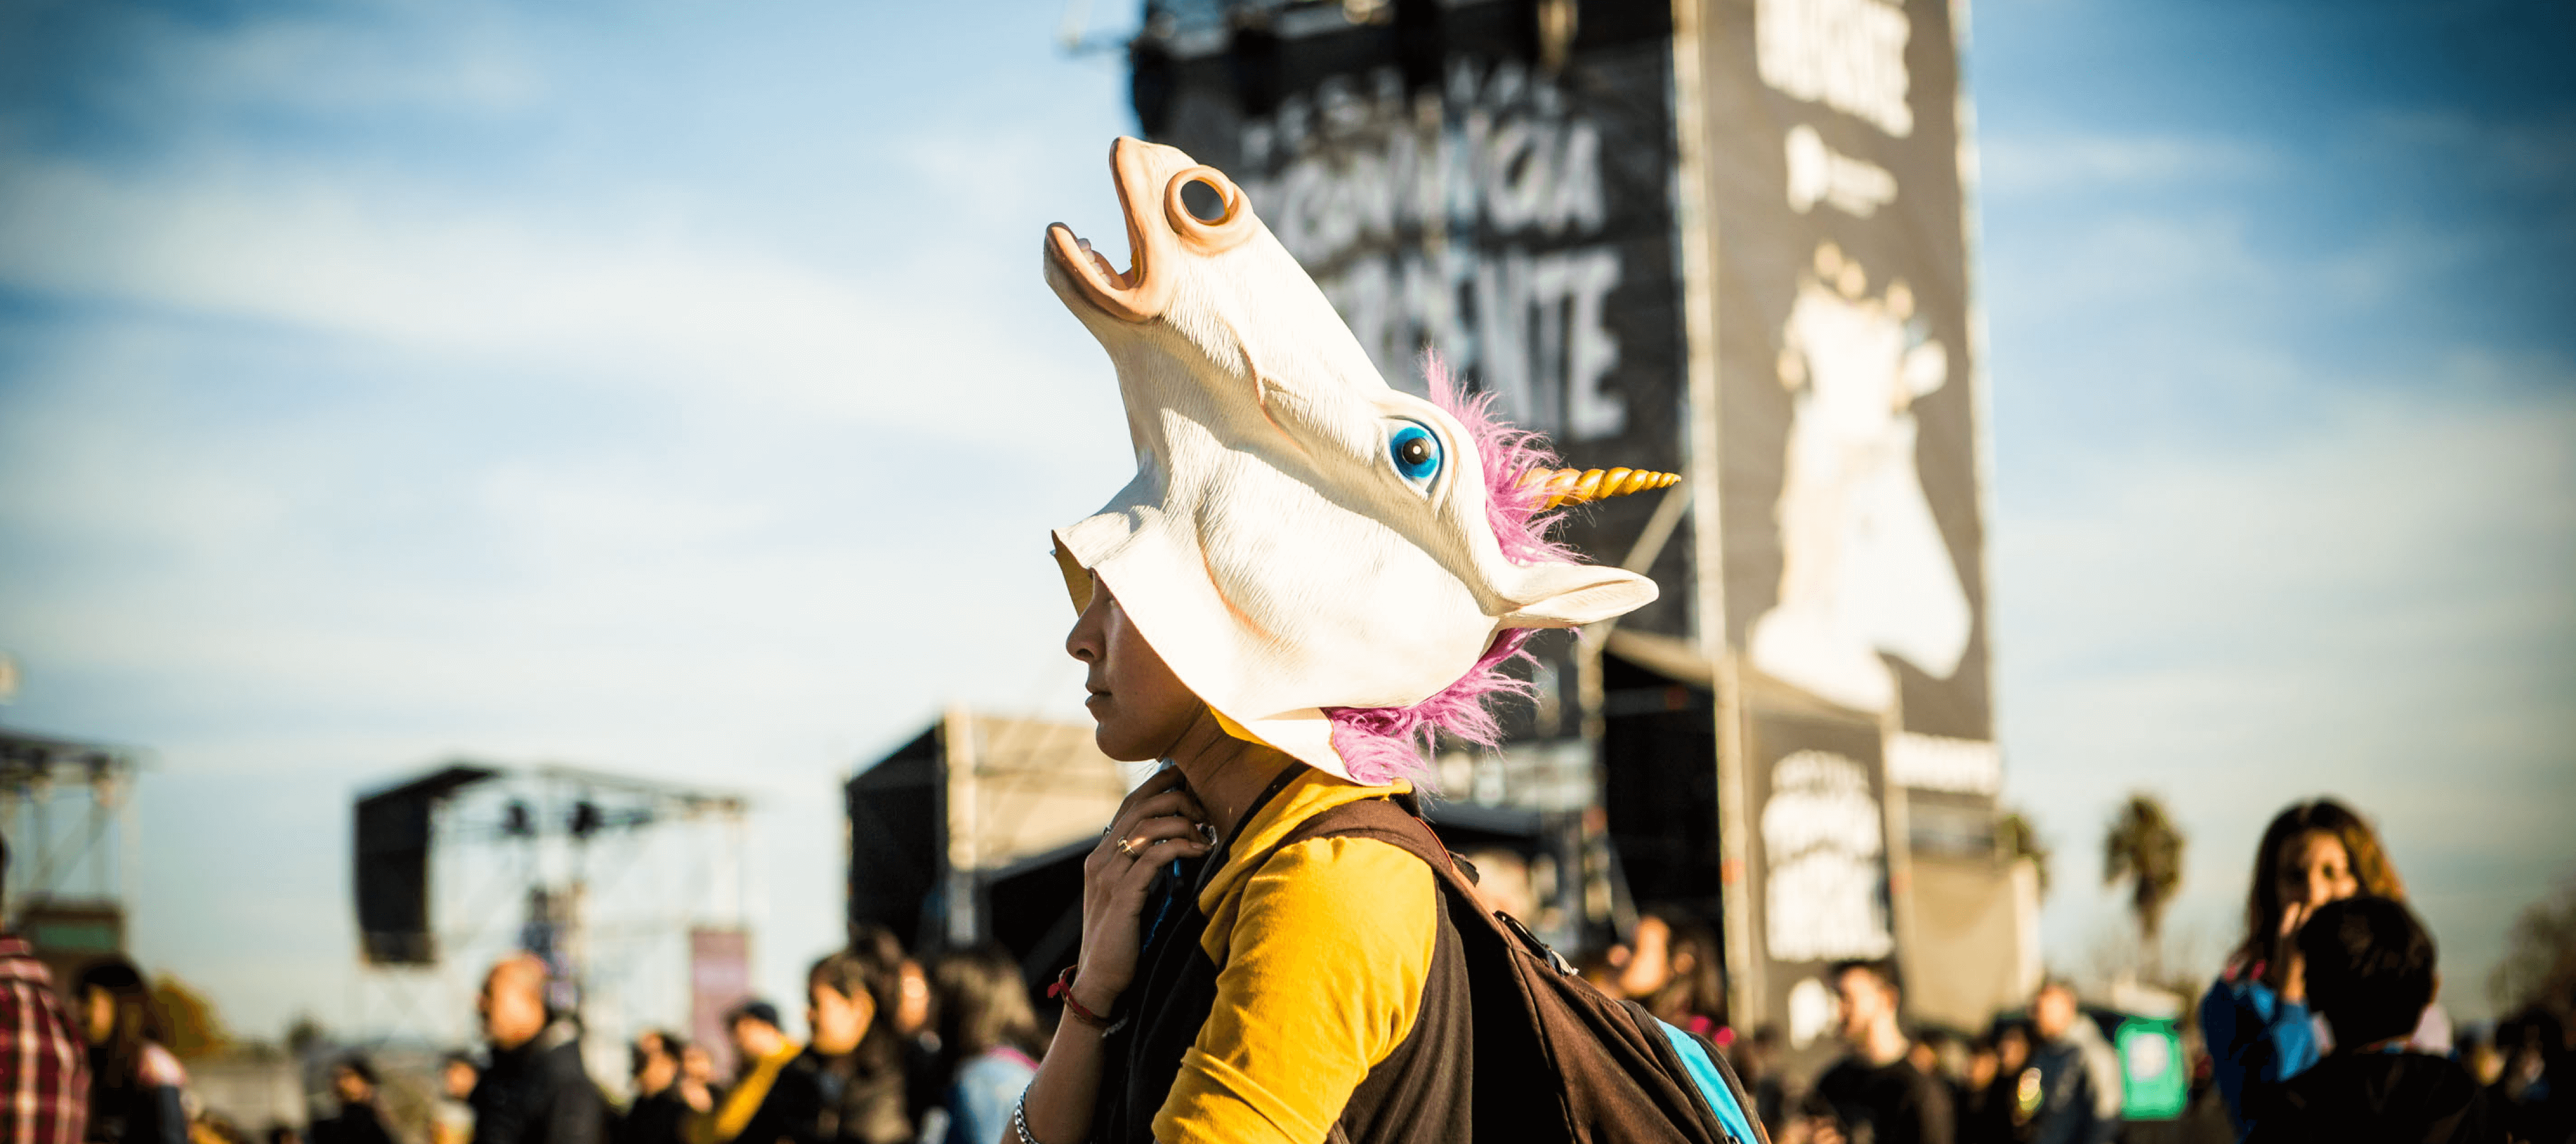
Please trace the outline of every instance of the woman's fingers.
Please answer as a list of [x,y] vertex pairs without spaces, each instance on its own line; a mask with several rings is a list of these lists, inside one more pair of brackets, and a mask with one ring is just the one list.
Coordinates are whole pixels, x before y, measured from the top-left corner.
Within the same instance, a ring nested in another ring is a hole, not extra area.
[[1139,850],[1151,843],[1171,839],[1186,839],[1204,841],[1197,824],[1175,816],[1165,816],[1146,820],[1121,836],[1129,843],[1128,849]]
[[1110,838],[1133,835],[1146,823],[1165,820],[1185,821],[1193,826],[1208,820],[1194,796],[1185,791],[1164,791],[1153,797],[1127,805],[1113,820],[1109,834]]
[[1165,863],[1176,859],[1203,855],[1211,848],[1209,844],[1195,837],[1182,838],[1166,838],[1135,846],[1136,860],[1129,869],[1118,875],[1118,889],[1122,897],[1133,894],[1140,902],[1155,875]]
[[1207,816],[1193,794],[1186,790],[1173,790],[1160,793],[1126,807],[1117,818],[1130,825],[1155,817],[1176,816],[1204,822]]

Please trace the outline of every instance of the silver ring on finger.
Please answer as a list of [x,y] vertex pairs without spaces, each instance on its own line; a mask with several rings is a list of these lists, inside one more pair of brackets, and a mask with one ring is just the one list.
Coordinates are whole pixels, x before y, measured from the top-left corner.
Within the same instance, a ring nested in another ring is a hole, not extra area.
[[1117,840],[1116,849],[1124,856],[1134,860],[1140,855],[1131,838],[1122,837]]

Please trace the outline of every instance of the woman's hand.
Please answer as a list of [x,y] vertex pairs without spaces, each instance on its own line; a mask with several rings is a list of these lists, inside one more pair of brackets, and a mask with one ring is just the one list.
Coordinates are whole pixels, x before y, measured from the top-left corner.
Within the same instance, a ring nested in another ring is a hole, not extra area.
[[1072,988],[1073,999],[1091,1012],[1107,1015],[1133,980],[1140,951],[1139,919],[1145,894],[1157,869],[1175,859],[1202,856],[1213,848],[1203,834],[1208,818],[1176,768],[1167,768],[1145,781],[1124,800],[1109,829],[1084,864],[1083,920],[1078,972]]
[[2266,969],[2267,982],[2283,1001],[2304,1004],[2306,1000],[2304,986],[2304,961],[2296,941],[2298,930],[2313,911],[2307,903],[2291,903],[2285,905],[2271,960]]

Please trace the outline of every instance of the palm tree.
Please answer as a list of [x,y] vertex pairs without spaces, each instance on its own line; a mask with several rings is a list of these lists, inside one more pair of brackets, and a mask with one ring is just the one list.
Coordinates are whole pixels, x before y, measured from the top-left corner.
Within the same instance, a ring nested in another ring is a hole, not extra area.
[[2116,816],[2104,837],[2104,885],[2114,885],[2125,879],[2130,882],[2131,905],[2144,940],[2150,979],[2160,978],[2161,965],[2159,933],[2163,914],[2181,885],[2186,839],[2158,798],[2148,793],[2133,793]]
[[2040,836],[2034,824],[2021,811],[2013,810],[2004,814],[1997,822],[1998,847],[2006,860],[2029,858],[2034,862],[2038,892],[2044,897],[2049,889],[2052,851]]

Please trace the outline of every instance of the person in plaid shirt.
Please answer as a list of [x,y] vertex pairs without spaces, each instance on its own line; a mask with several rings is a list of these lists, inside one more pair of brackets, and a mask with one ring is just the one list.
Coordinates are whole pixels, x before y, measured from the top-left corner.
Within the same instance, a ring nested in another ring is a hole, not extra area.
[[[77,1037],[46,967],[34,958],[30,944],[14,934],[0,933],[0,1144],[80,1144],[87,1122],[89,1087],[85,1045]],[[4,888],[9,856],[5,840],[0,840],[0,888]]]

